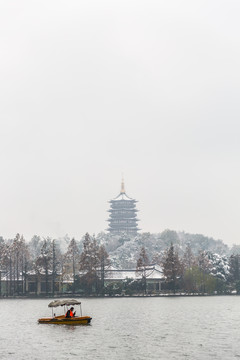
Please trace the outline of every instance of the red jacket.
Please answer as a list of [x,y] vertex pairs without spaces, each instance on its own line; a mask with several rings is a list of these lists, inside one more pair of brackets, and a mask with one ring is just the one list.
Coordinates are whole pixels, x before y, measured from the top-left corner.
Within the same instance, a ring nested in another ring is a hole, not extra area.
[[[74,317],[74,315],[72,311],[70,310],[68,310],[65,315],[65,317]],[[69,313],[68,314],[68,312],[69,312]]]

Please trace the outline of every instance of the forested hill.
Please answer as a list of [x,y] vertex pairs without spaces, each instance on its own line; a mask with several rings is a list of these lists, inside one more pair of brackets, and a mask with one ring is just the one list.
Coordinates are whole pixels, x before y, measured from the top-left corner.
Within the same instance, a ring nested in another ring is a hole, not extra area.
[[181,257],[182,256],[188,244],[190,246],[193,254],[198,255],[200,251],[207,251],[221,255],[228,255],[239,250],[236,245],[232,250],[221,240],[216,240],[200,234],[191,234],[183,232],[178,232],[171,230],[165,230],[161,233],[156,234],[146,233],[142,233],[135,237],[121,236],[114,236],[104,233],[99,233],[96,238],[99,242],[105,246],[112,260],[114,266],[122,268],[128,268],[135,267],[139,252],[142,246],[144,246],[148,254],[149,259],[153,262],[159,262],[164,252],[170,246],[171,242]]
[[[133,237],[128,237],[127,235],[117,236],[113,236],[107,233],[102,232],[95,236],[91,236],[92,239],[95,238],[98,245],[104,245],[109,255],[113,267],[127,269],[136,267],[137,262],[141,248],[144,247],[150,262],[153,263],[161,264],[165,251],[170,248],[171,242],[174,246],[174,250],[178,252],[180,258],[183,258],[186,248],[190,248],[193,255],[197,256],[202,252],[208,252],[211,257],[214,253],[221,257],[228,257],[232,254],[240,254],[240,246],[236,245],[230,248],[221,240],[217,240],[198,234],[191,234],[183,232],[178,232],[171,230],[165,230],[159,234],[143,233]],[[53,241],[50,237],[44,238],[36,235],[26,244],[24,237],[17,234],[15,239],[4,239],[0,236],[0,260],[4,261],[9,251],[14,253],[18,248],[19,244],[26,249],[28,256],[28,261],[30,268],[35,263],[39,257],[41,257],[45,246],[51,252]],[[56,247],[56,253],[59,258],[64,258],[69,251],[71,240],[67,234],[66,236],[54,240],[54,246]],[[85,236],[80,239],[73,240],[76,242],[76,250],[79,255],[83,250],[83,244]]]

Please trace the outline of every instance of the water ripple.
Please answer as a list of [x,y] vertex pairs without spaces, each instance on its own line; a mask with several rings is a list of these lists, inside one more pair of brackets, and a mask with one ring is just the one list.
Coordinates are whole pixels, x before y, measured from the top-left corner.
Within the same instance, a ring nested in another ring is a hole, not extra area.
[[157,359],[192,359],[197,360],[220,359],[226,360],[240,357],[240,348],[238,336],[240,313],[240,297],[224,297],[160,298],[144,298],[88,299],[83,300],[84,313],[93,316],[92,326],[75,327],[52,325],[37,325],[37,318],[50,315],[47,308],[48,300],[0,300],[1,305],[0,310],[1,319],[0,328],[0,359],[37,360],[48,358],[54,360],[64,360],[77,358],[88,359],[134,360]]

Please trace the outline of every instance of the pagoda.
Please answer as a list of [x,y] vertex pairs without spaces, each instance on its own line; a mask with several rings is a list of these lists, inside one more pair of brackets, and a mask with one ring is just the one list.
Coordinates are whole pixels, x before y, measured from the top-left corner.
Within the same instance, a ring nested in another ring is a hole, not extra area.
[[109,226],[107,230],[111,233],[109,234],[118,235],[124,234],[129,235],[137,235],[138,230],[139,230],[137,222],[139,221],[137,218],[136,200],[133,199],[128,196],[125,191],[124,181],[122,179],[120,194],[115,198],[109,201],[110,205],[110,209],[107,211],[110,213],[108,221],[109,222]]

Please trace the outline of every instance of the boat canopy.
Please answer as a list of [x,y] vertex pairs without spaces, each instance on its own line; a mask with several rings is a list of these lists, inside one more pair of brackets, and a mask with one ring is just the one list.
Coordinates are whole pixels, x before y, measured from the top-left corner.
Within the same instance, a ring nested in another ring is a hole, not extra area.
[[73,305],[79,305],[82,303],[74,299],[65,299],[63,300],[55,300],[49,303],[48,306],[49,307],[68,306]]

